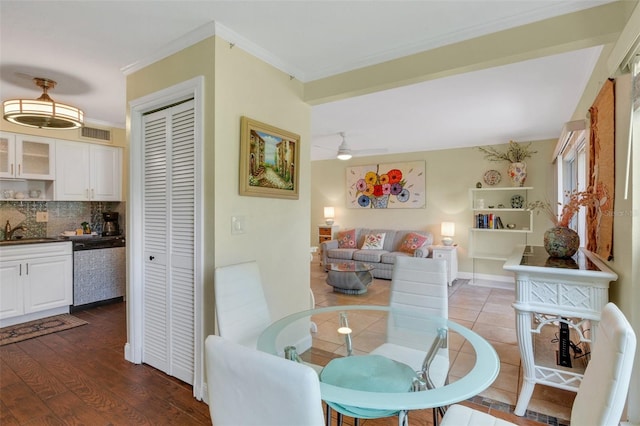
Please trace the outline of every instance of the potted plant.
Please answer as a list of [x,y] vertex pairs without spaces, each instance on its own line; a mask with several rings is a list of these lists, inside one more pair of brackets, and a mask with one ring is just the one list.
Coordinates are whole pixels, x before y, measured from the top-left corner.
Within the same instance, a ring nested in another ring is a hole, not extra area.
[[579,210],[583,206],[588,207],[592,206],[599,210],[603,201],[598,193],[594,192],[589,188],[585,191],[573,191],[565,193],[567,201],[562,205],[561,213],[558,215],[549,201],[538,201],[532,202],[527,205],[528,210],[536,211],[537,214],[544,212],[552,222],[554,226],[546,231],[544,235],[544,248],[551,257],[567,258],[573,256],[577,251],[580,245],[579,235],[572,229],[568,227],[573,217]]
[[522,145],[512,140],[508,144],[507,150],[504,152],[499,151],[495,148],[490,146],[486,147],[478,147],[479,150],[485,154],[485,159],[496,162],[505,161],[509,163],[508,173],[513,186],[523,186],[526,179],[526,164],[525,160],[538,152],[531,149],[531,142],[525,145]]

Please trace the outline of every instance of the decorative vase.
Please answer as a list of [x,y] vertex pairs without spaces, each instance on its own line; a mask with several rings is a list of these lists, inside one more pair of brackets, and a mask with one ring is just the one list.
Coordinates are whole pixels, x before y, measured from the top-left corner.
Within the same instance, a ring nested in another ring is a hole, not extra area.
[[566,227],[554,227],[547,230],[544,235],[544,247],[550,257],[565,258],[569,258],[576,253],[580,245],[580,239],[578,233],[571,229]]
[[521,187],[523,186],[527,176],[526,169],[526,162],[516,162],[514,163],[510,163],[508,170],[508,174],[512,183],[512,186]]

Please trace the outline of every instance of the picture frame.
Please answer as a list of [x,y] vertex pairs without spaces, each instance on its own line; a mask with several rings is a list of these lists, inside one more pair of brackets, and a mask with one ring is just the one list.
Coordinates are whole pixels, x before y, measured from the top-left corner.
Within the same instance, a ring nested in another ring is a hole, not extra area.
[[299,172],[297,168],[299,164],[300,148],[300,135],[242,116],[241,121],[240,158],[240,182],[239,189],[240,195],[251,196],[290,199],[299,199]]

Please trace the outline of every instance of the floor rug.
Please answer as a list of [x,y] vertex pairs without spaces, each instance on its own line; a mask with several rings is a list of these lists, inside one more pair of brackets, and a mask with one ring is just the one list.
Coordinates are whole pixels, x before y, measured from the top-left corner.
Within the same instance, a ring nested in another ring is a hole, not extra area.
[[11,326],[0,328],[0,346],[18,342],[56,332],[69,329],[83,325],[88,324],[88,322],[68,314],[63,314]]

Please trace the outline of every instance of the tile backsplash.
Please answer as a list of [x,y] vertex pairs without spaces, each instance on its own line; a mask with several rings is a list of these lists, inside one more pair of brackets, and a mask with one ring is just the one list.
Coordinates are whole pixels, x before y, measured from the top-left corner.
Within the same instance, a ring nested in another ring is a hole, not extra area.
[[[118,212],[120,229],[124,234],[125,224],[125,211],[126,204],[122,202],[80,202],[58,201],[0,201],[0,239],[5,239],[5,224],[9,221],[12,229],[18,226],[23,226],[28,229],[20,234],[27,238],[56,237],[65,231],[70,231],[81,227],[82,222],[90,222],[91,229],[99,234],[102,232],[103,221],[102,213],[107,211]],[[37,212],[48,212],[48,222],[36,222]]]

